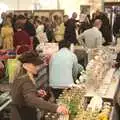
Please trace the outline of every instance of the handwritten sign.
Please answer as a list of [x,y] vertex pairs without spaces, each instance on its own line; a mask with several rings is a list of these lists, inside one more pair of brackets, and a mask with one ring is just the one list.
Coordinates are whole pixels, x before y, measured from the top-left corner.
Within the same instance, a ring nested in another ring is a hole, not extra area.
[[39,49],[43,51],[43,54],[47,54],[51,55],[55,53],[59,50],[58,43],[42,43],[37,47],[37,51]]

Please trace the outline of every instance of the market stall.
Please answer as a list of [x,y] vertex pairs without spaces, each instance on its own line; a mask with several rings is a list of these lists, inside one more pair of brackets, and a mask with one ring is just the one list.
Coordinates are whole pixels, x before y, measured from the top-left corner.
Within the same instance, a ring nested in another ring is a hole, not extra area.
[[[118,45],[117,47],[103,47],[99,49],[89,50],[87,50],[90,61],[88,61],[88,66],[87,64],[86,70],[81,72],[81,75],[78,80],[76,80],[77,85],[72,85],[74,86],[70,89],[65,89],[57,101],[58,104],[65,104],[68,108],[70,112],[70,114],[66,116],[50,113],[46,113],[44,117],[45,117],[45,120],[96,120],[118,120],[117,115],[116,107],[115,104],[115,100],[116,94],[118,90],[119,84],[119,75],[113,67],[114,60],[116,59],[116,55],[119,50],[120,50]],[[44,56],[45,63],[41,68],[40,72],[39,77],[40,78],[44,76],[45,79],[48,79],[48,66],[49,60],[52,54],[56,53],[58,50],[58,44],[54,43],[45,43],[45,44],[38,46],[37,51],[40,52],[42,51],[42,55]],[[4,95],[2,92],[3,101],[1,101],[0,111],[2,111],[6,110],[11,102],[11,100],[8,94],[5,90]],[[41,84],[41,83],[40,79],[37,79],[38,90]],[[86,50],[82,48],[75,47],[75,50],[85,51]]]
[[66,116],[53,114],[49,113],[45,116],[47,120],[48,120],[50,116],[51,120],[52,118],[60,120],[118,120],[116,108],[115,103],[116,102],[115,99],[116,95],[119,85],[119,76],[115,69],[113,66],[114,60],[116,59],[116,55],[119,50],[119,47],[105,47],[107,48],[102,47],[104,48],[93,50],[92,51],[91,58],[92,58],[89,62],[86,68],[86,71],[81,72],[81,76],[80,77],[77,81],[76,79],[77,86],[76,84],[73,88],[64,90],[64,91],[60,96],[58,100],[57,99],[58,104],[65,104],[68,108],[70,112],[69,115]]

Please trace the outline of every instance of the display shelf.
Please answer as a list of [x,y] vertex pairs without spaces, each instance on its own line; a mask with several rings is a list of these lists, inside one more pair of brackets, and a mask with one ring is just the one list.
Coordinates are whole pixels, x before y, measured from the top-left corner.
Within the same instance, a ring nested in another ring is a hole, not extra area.
[[104,80],[103,81],[103,82],[98,90],[94,92],[93,91],[88,89],[88,91],[85,96],[86,97],[87,97],[91,98],[97,94],[102,97],[102,98],[108,100],[106,99],[113,101],[115,97],[119,84],[119,79],[113,79],[113,75],[115,71],[112,67],[107,73]]

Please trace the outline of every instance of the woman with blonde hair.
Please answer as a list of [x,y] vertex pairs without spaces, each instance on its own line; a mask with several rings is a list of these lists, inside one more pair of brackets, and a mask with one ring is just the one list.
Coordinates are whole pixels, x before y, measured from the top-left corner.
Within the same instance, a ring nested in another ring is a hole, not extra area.
[[57,41],[58,43],[64,39],[64,35],[65,29],[64,22],[63,22],[61,17],[59,17],[57,21],[56,27],[54,32],[55,36],[56,43]]
[[6,20],[4,22],[3,26],[1,30],[1,35],[3,42],[3,49],[13,49],[13,34],[14,34],[11,21],[11,17],[9,16],[7,16]]

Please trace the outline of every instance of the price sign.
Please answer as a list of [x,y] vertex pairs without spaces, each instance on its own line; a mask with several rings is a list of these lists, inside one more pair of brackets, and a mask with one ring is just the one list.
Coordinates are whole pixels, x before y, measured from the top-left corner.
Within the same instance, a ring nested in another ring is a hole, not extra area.
[[45,44],[40,46],[43,46],[43,54],[50,54],[51,55],[55,53],[59,50],[58,44],[56,43],[43,43]]

